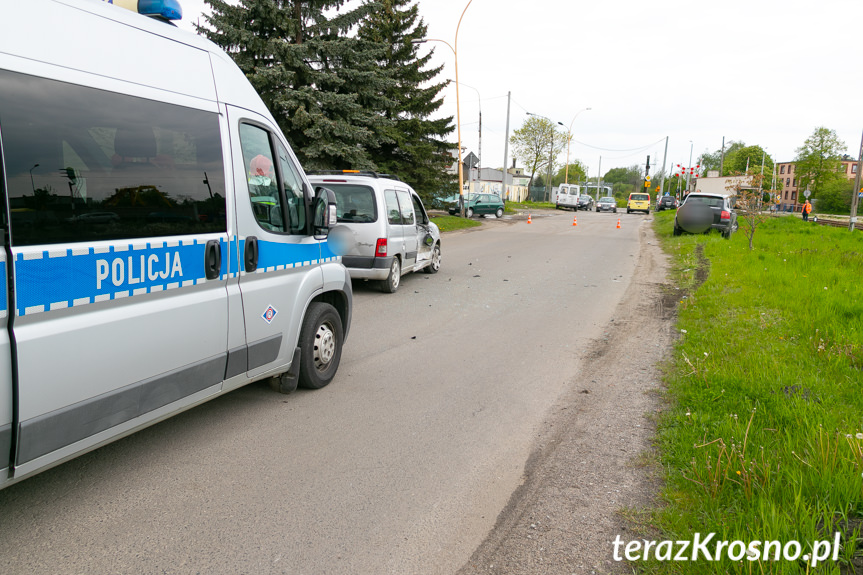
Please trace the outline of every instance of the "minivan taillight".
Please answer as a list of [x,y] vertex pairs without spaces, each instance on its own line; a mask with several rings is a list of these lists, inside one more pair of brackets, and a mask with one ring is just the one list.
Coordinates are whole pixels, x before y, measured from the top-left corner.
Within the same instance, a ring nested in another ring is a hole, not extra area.
[[730,217],[731,215],[729,211],[723,210],[721,213],[721,220],[730,220]]
[[387,256],[387,238],[378,238],[376,244],[375,253],[375,257],[383,257]]

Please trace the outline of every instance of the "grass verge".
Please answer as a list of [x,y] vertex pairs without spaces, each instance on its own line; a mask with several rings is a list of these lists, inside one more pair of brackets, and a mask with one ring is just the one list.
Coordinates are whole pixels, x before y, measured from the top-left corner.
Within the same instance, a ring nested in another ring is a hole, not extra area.
[[447,215],[443,215],[441,216],[434,216],[430,218],[438,227],[441,232],[445,232],[481,226],[481,222],[470,219]]
[[655,214],[654,226],[666,252],[672,256],[672,277],[680,289],[677,326],[681,335],[665,374],[669,406],[659,421],[657,440],[666,483],[661,507],[653,511],[650,528],[659,529],[658,540],[693,541],[696,534],[717,534],[710,548],[714,552],[716,541],[761,541],[800,542],[800,560],[773,560],[775,550],[755,549],[751,560],[732,561],[727,550],[719,561],[698,561],[638,560],[636,566],[648,573],[811,573],[815,569],[801,557],[813,554],[813,542],[841,536],[842,544],[838,561],[827,560],[817,567],[817,573],[863,573],[863,283],[863,235],[840,229],[815,226],[793,217],[771,218],[757,229],[752,253],[742,232],[725,241],[718,234],[672,237],[673,212]]
[[516,213],[517,211],[521,211],[535,209],[555,209],[555,204],[548,202],[536,202],[530,201],[520,202],[508,201],[505,205],[505,211],[508,213]]

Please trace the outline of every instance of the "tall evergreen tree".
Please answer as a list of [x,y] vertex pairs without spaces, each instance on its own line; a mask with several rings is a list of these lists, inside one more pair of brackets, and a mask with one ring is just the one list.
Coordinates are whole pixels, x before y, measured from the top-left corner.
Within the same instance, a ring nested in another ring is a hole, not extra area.
[[386,131],[387,120],[379,111],[387,105],[384,98],[389,82],[385,74],[369,63],[381,58],[381,46],[349,36],[361,20],[380,7],[375,3],[365,2],[353,9],[340,11],[347,0],[205,0],[213,12],[198,31],[227,51],[246,75],[269,108],[306,169],[350,168],[363,169],[375,168],[368,151]]
[[[418,5],[412,0],[377,0],[381,7],[366,18],[359,27],[358,38],[371,44],[383,46],[383,51],[375,63],[389,78],[382,101],[386,104],[381,111],[387,122],[378,124],[379,131],[376,145],[369,150],[372,159],[380,170],[396,175],[411,184],[426,201],[452,192],[454,178],[445,171],[453,162],[447,151],[456,146],[443,139],[454,130],[451,116],[434,120],[430,118],[442,105],[440,94],[447,82],[430,84],[440,73],[443,67],[427,68],[432,55],[418,56],[419,47],[411,42],[426,37],[427,27],[418,14]],[[375,102],[362,101],[363,105],[373,107]]]

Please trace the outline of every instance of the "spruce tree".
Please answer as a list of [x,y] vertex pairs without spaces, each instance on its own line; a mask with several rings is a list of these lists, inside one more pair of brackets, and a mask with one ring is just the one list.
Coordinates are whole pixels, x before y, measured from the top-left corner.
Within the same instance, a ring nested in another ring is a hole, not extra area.
[[[369,149],[373,161],[381,171],[394,174],[411,185],[427,203],[436,197],[451,194],[455,179],[445,171],[452,161],[448,151],[456,146],[443,139],[454,130],[452,116],[438,119],[429,119],[442,105],[440,94],[447,82],[430,84],[440,73],[443,67],[427,68],[432,55],[418,56],[419,47],[411,41],[424,38],[428,28],[418,14],[418,6],[411,0],[377,0],[381,7],[362,21],[358,33],[359,39],[373,45],[383,45],[383,51],[375,63],[387,76],[390,82],[385,84],[384,96],[376,101],[385,106],[380,110],[387,121],[377,125],[379,130],[376,145]],[[377,103],[364,100],[363,106],[374,107]]]
[[368,150],[379,145],[378,139],[387,133],[385,116],[380,112],[388,103],[383,101],[389,81],[379,68],[370,64],[381,58],[381,46],[349,36],[360,21],[380,7],[372,2],[364,2],[357,8],[341,11],[347,0],[241,0],[229,3],[223,0],[206,0],[213,14],[206,17],[207,26],[198,27],[198,31],[226,50],[246,75],[275,117],[305,169],[375,169]]

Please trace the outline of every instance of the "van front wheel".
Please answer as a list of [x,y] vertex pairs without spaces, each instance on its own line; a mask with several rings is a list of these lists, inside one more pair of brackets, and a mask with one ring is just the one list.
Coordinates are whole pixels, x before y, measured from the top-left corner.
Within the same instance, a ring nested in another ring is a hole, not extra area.
[[330,383],[336,374],[339,364],[344,336],[342,322],[338,313],[332,305],[322,302],[313,302],[308,309],[301,328],[299,345],[301,357],[299,373],[299,386],[308,389],[319,389]]

